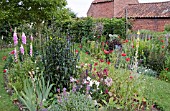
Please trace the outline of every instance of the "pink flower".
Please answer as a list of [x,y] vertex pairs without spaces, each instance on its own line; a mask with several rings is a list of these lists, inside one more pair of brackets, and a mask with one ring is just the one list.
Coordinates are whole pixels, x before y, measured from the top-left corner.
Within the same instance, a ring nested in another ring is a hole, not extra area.
[[32,58],[32,51],[33,53],[32,49],[33,51],[32,46],[32,42],[30,45],[30,55]]
[[109,94],[107,93],[109,92],[107,88],[105,91],[105,94]]
[[109,88],[113,83],[112,78],[107,77],[104,81],[105,81],[105,83]]
[[15,47],[18,43],[18,39],[16,31],[15,33],[14,31],[13,36],[14,45]]
[[24,55],[24,48],[22,44],[21,45],[20,50],[22,52],[20,53]]
[[30,39],[32,43],[33,40],[33,36],[31,34]]
[[106,54],[109,54],[110,52],[111,51],[104,50],[105,55]]
[[22,34],[22,43],[25,44],[26,44],[26,37],[24,31]]

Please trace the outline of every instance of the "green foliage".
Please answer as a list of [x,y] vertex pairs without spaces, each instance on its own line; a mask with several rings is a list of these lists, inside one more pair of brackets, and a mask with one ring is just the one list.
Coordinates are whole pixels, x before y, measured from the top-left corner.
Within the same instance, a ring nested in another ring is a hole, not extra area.
[[56,87],[62,88],[64,87],[68,89],[69,88],[70,76],[75,77],[79,76],[78,75],[78,73],[76,71],[76,66],[78,54],[75,54],[74,45],[70,40],[67,40],[63,38],[56,37],[56,38],[51,39],[49,40],[44,48],[43,63],[44,61],[45,69],[45,78],[46,80],[50,80],[50,83],[53,83],[57,86],[53,89],[56,89]]
[[14,85],[14,87],[13,87],[18,95],[19,99],[22,103],[22,104],[26,106],[26,110],[27,109],[30,111],[34,111],[42,109],[44,109],[45,102],[47,101],[50,91],[53,85],[49,85],[49,80],[46,85],[44,79],[42,75],[40,78],[36,78],[35,76],[35,78],[27,79],[24,81],[24,88],[22,92],[21,90],[21,93],[17,91],[17,90]]
[[166,71],[161,71],[160,75],[159,76],[160,79],[165,81],[170,82],[170,72]]
[[104,33],[103,31],[104,35],[113,34],[117,34],[121,36],[123,38],[125,38],[125,20],[123,19],[118,19],[115,18],[111,19],[104,19],[104,23],[103,21],[104,25]]
[[50,109],[50,111],[95,111],[98,109],[94,107],[96,106],[95,105],[93,101],[94,100],[89,99],[87,96],[82,94],[78,92],[75,92],[75,93],[71,91],[70,93],[65,96],[62,94],[60,97],[60,99],[58,103],[53,105],[52,106]]
[[37,68],[35,63],[29,58],[28,58],[22,62],[18,61],[18,63],[13,63],[13,67],[11,68],[10,69],[8,77],[9,75],[9,81],[12,86],[16,86],[14,87],[19,91],[23,90],[24,80],[30,77],[30,76],[34,76],[34,73],[35,75],[37,69],[35,68]]
[[1,11],[0,9],[1,15],[2,15],[0,20],[3,20],[8,19],[9,21],[13,20],[21,22],[26,21],[39,23],[43,21],[44,20],[48,20],[53,18],[54,17],[60,18],[58,17],[62,10],[62,8],[66,5],[66,1],[64,0],[32,0],[34,1],[26,0],[10,0],[8,1],[4,1],[0,2]]
[[108,36],[110,34],[117,34],[121,36],[123,39],[125,36],[125,29],[124,25],[125,23],[124,19],[95,19],[88,17],[87,18],[75,19],[71,20],[63,21],[61,25],[62,29],[62,32],[67,32],[74,37],[75,37],[74,40],[76,42],[81,42],[82,39],[86,39],[86,41],[90,40],[90,41],[94,40],[98,40],[102,35],[104,36]]
[[165,31],[170,32],[170,24],[166,24],[165,27]]

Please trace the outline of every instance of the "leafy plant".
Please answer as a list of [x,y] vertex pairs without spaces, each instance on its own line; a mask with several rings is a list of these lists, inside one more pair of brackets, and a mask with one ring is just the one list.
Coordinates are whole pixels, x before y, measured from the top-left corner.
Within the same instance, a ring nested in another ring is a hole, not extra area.
[[18,95],[19,96],[19,100],[26,106],[26,110],[27,109],[30,111],[36,111],[42,109],[44,109],[45,102],[47,101],[50,91],[53,85],[52,84],[50,85],[48,80],[47,84],[45,84],[45,79],[44,81],[43,75],[41,78],[37,78],[27,79],[24,81],[24,88],[22,92],[21,90],[21,93],[17,91],[17,90],[14,85],[14,87],[13,87]]
[[[69,40],[65,40],[64,38],[60,38],[56,37],[48,41],[45,47],[44,48],[43,62],[45,67],[45,76],[44,76],[46,80],[50,80],[51,85],[52,83],[56,85],[56,87],[61,88],[66,87],[68,90],[69,86],[69,81],[70,76],[75,77],[79,76],[78,75],[78,73],[76,71],[76,65],[78,58],[78,53],[77,55],[74,49],[74,44]],[[55,87],[54,89],[56,89]]]
[[52,105],[52,108],[51,106],[50,111],[95,111],[98,109],[95,106],[95,105],[92,99],[88,98],[86,95],[82,94],[79,92],[72,92],[72,91],[66,95],[61,94],[59,98],[61,98],[57,101],[60,101],[56,104]]

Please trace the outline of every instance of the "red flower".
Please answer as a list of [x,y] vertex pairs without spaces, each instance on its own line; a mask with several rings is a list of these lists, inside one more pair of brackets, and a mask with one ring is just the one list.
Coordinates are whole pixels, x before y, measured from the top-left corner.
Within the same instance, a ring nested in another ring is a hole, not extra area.
[[106,54],[109,54],[110,52],[111,51],[104,50],[105,55]]
[[3,73],[6,73],[6,69],[5,70],[4,68]]
[[90,53],[86,52],[87,55]]
[[108,61],[107,64],[110,65],[110,61]]
[[129,60],[130,62],[130,58],[126,58],[127,63]]
[[104,60],[102,59],[100,59],[100,62],[104,62]]
[[96,71],[96,68],[94,68],[94,71]]
[[133,76],[128,77],[131,79],[133,79]]
[[97,66],[98,65],[97,61],[95,64],[94,62],[94,66]]
[[164,47],[166,46],[162,46],[162,49],[166,48]]
[[77,55],[78,51],[78,50],[75,51]]
[[127,39],[123,41],[123,43],[127,43],[129,41]]
[[124,53],[122,53],[122,56],[126,56],[126,54]]
[[14,50],[10,52],[10,54],[14,54],[16,52]]
[[164,43],[164,40],[161,40],[162,43]]
[[168,68],[165,68],[166,71],[168,71]]
[[134,45],[131,47],[134,48]]

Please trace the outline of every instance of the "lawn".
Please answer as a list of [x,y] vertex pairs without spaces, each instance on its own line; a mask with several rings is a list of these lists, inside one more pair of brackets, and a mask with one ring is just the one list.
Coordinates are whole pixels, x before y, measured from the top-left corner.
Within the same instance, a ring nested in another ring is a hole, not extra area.
[[147,94],[148,98],[152,99],[156,102],[158,106],[164,110],[162,111],[170,111],[170,83],[164,82],[166,81],[161,81],[157,79],[150,77],[148,77],[147,85],[148,89],[147,92],[148,90]]
[[5,89],[4,88],[4,84],[3,71],[4,63],[6,62],[2,61],[2,57],[5,56],[7,56],[11,49],[6,49],[4,50],[0,50],[0,111],[18,111],[18,110],[17,106],[14,105],[11,100],[9,95],[7,93]]

